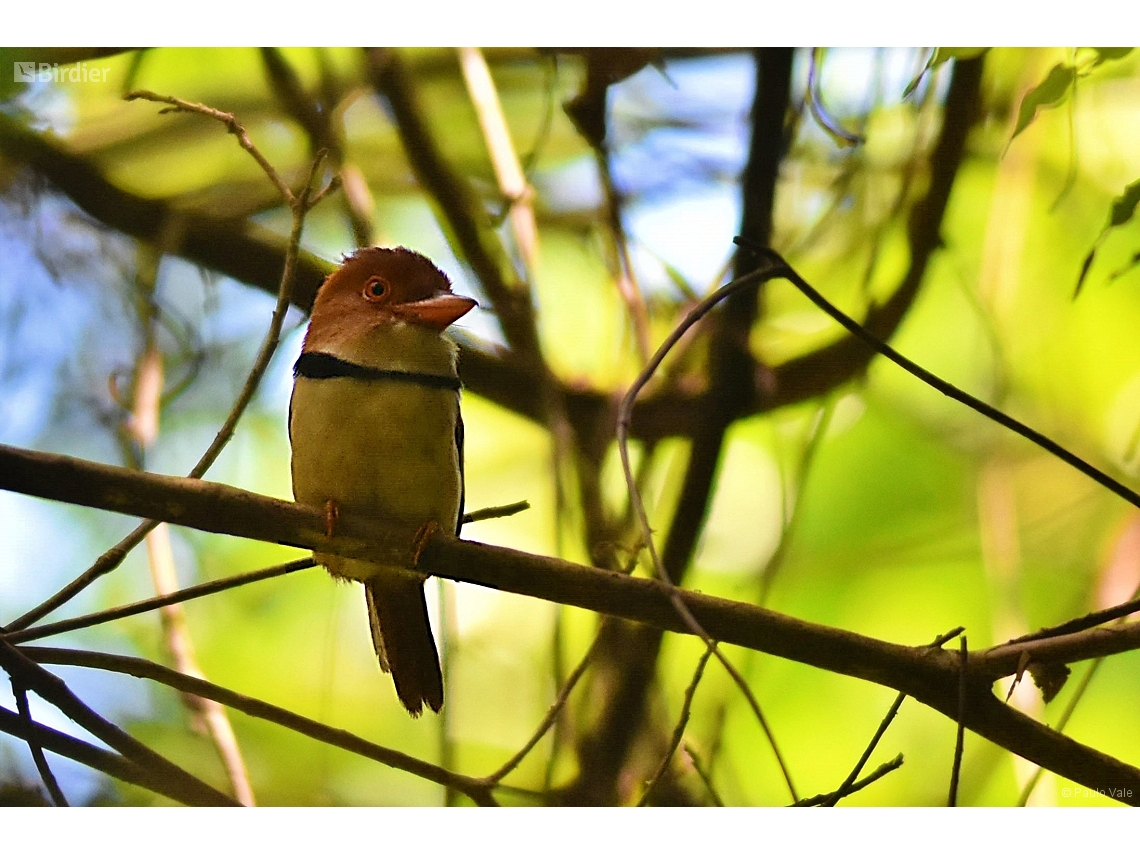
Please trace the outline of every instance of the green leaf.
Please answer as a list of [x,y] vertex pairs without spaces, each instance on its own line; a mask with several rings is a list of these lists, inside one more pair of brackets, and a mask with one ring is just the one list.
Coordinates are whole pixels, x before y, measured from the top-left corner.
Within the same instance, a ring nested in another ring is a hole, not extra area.
[[1050,108],[1058,106],[1069,96],[1076,78],[1076,68],[1066,63],[1059,63],[1052,68],[1044,81],[1026,94],[1020,105],[1017,126],[1011,139],[1015,138],[1032,122],[1039,108]]
[[[1080,271],[1074,292],[1074,299],[1080,294],[1085,280],[1094,260],[1097,251],[1111,230],[1127,223],[1132,219],[1140,202],[1140,178],[1126,187],[1122,193],[1114,199],[1110,211],[1109,220],[1085,258]],[[1137,259],[1133,258],[1133,263],[1112,274],[1110,281],[1114,280],[1134,267]]]
[[[1111,283],[1122,277],[1140,266],[1140,252],[1135,252],[1126,263],[1116,270],[1112,272],[1108,278],[1108,282]],[[1136,437],[1140,437],[1140,424],[1138,424]],[[1135,441],[1129,444],[1135,449]],[[1134,449],[1129,456],[1130,458],[1134,453]]]
[[922,79],[929,70],[933,67],[938,55],[938,49],[935,49],[923,67],[906,86],[902,94],[902,99],[907,99],[917,87]]
[[963,60],[970,59],[980,56],[989,50],[987,47],[941,47],[936,49],[934,57],[932,57],[931,68],[936,67],[951,59],[959,59]]
[[981,55],[986,52],[989,48],[936,47],[927,62],[915,77],[911,80],[903,91],[902,98],[906,99],[917,87],[927,72],[943,64],[950,59],[970,59]]
[[1083,260],[1078,276],[1073,295],[1074,300],[1079,296],[1081,292],[1089,271],[1095,258],[1096,253],[1103,237],[1103,232],[1100,239],[1099,238]]
[[1113,228],[1124,224],[1130,220],[1134,214],[1137,206],[1140,202],[1140,179],[1131,184],[1113,201],[1108,228]]
[[1065,665],[1058,663],[1032,663],[1028,669],[1034,682],[1041,691],[1044,703],[1048,703],[1054,699],[1063,687],[1071,673],[1070,669]]
[[1097,56],[1092,65],[1093,68],[1107,61],[1117,60],[1125,58],[1134,49],[1130,47],[1099,47],[1091,49],[1096,52]]

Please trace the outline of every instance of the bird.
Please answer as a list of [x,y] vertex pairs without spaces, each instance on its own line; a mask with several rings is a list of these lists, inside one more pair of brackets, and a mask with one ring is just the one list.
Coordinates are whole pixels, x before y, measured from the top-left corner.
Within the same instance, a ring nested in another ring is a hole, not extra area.
[[[443,332],[478,304],[473,299],[453,293],[448,277],[426,256],[407,248],[367,247],[348,255],[318,289],[295,370],[289,417],[292,486],[296,502],[324,509],[330,536],[341,512],[378,520],[398,530],[414,531],[417,541],[435,529],[459,535],[464,504],[463,437],[456,345]],[[391,673],[399,700],[414,718],[426,707],[438,713],[443,706],[443,680],[424,595],[425,575],[407,569],[314,552],[333,578],[363,582],[373,646],[382,669]]]

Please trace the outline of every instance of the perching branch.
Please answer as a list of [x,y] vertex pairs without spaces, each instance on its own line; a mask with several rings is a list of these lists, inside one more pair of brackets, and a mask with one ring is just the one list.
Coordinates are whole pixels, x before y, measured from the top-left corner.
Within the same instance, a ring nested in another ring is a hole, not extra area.
[[[294,193],[254,145],[243,127],[234,116],[203,105],[144,91],[128,94],[127,100],[140,99],[172,104],[171,110],[198,113],[222,122],[238,139],[239,143],[255,160],[282,194],[292,213],[292,225],[277,289],[277,299],[266,334],[245,382],[215,438],[189,473],[189,478],[200,478],[213,464],[232,436],[239,421],[256,391],[280,340],[281,331],[293,291],[302,233],[306,215],[332,185],[319,190],[313,189],[324,159],[324,152],[316,153],[301,189]],[[7,626],[8,630],[25,628],[68,601],[97,579],[115,569],[121,562],[154,528],[156,521],[146,520],[111,549],[106,552],[86,571],[58,592]]]
[[[900,690],[955,721],[958,717],[960,672],[957,654],[925,646],[910,647],[804,621],[752,605],[669,588],[659,582],[596,569],[508,549],[436,535],[424,548],[417,568],[426,573],[622,617],[674,632],[692,632],[673,607],[677,595],[712,638]],[[209,482],[136,472],[61,456],[0,446],[0,489],[186,525],[202,530],[290,545],[382,563],[411,566],[414,552],[411,535],[394,537],[382,524],[344,514],[332,539],[325,535],[324,511]],[[1120,800],[1140,804],[1140,770],[1058,733],[1001,703],[991,692],[987,658],[998,648],[970,653],[964,726],[994,743],[1085,786],[1105,791],[1127,790]],[[1103,652],[1099,646],[1087,650],[1074,645],[1066,649],[1063,662],[1089,658]],[[1128,649],[1140,648],[1138,636]],[[1124,630],[1092,630],[1097,633],[1128,631]]]

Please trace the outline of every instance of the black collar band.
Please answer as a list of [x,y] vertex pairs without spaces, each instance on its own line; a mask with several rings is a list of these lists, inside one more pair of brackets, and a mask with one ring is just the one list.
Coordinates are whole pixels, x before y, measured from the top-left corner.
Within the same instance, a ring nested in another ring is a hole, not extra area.
[[347,378],[366,381],[377,380],[386,380],[408,383],[429,388],[459,391],[461,386],[458,377],[397,370],[383,370],[355,364],[338,358],[330,354],[318,352],[307,352],[301,354],[294,366],[294,376],[315,379]]

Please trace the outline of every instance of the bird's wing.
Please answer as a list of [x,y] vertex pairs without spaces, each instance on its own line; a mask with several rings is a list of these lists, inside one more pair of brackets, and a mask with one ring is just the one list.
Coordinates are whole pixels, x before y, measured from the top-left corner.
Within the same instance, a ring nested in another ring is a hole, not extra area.
[[461,412],[457,408],[455,435],[455,442],[458,455],[460,488],[459,505],[456,523],[455,534],[458,538],[460,534],[463,522],[465,501],[464,442],[464,426]]

